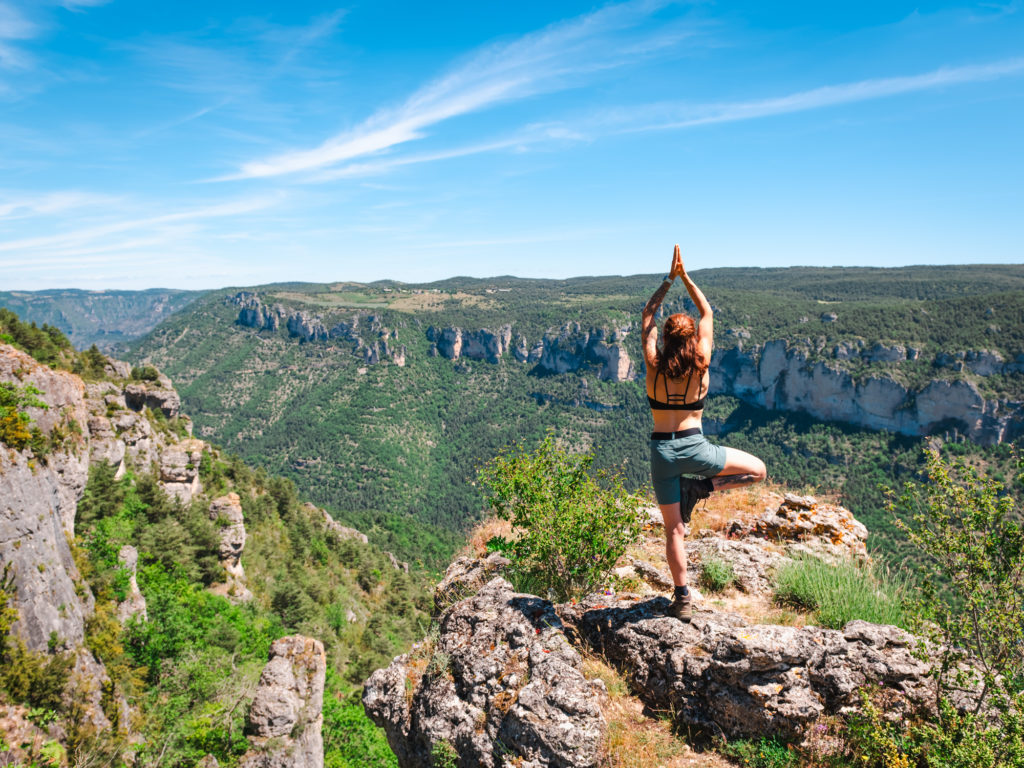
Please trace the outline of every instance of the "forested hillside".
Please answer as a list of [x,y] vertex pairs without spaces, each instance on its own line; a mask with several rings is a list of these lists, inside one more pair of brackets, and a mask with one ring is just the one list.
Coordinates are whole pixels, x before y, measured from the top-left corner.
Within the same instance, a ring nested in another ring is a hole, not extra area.
[[94,291],[70,289],[40,291],[0,291],[0,306],[10,309],[25,321],[53,326],[68,336],[76,348],[83,349],[95,344],[104,351],[112,351],[120,344],[138,337],[150,331],[163,319],[186,306],[204,292],[166,289],[151,289],[143,291],[114,290]]
[[[132,346],[133,357],[154,362],[173,377],[202,436],[295,481],[304,494],[407,558],[435,565],[443,561],[484,505],[472,482],[479,464],[513,441],[536,442],[549,429],[567,444],[596,448],[599,465],[621,469],[631,486],[646,488],[649,417],[641,386],[637,316],[658,279],[636,276],[548,280],[455,278],[432,284],[284,284],[209,293]],[[1024,354],[1024,266],[973,266],[892,269],[722,269],[693,273],[716,310],[716,348],[746,350],[777,339],[807,356],[807,367],[819,360],[859,381],[871,377],[905,386],[912,402],[915,388],[936,380],[968,385],[1005,415],[1024,395],[1019,356]],[[880,484],[896,485],[919,466],[923,438],[815,419],[805,413],[766,409],[736,397],[711,397],[705,427],[721,440],[763,456],[775,481],[839,495],[872,530],[875,550],[892,552],[900,547],[884,510]],[[958,443],[950,447],[1013,482],[1016,466],[1009,443],[981,447],[962,440],[955,425],[936,435]],[[619,376],[587,354],[613,348],[620,355]],[[689,305],[677,286],[665,306],[670,312]]]

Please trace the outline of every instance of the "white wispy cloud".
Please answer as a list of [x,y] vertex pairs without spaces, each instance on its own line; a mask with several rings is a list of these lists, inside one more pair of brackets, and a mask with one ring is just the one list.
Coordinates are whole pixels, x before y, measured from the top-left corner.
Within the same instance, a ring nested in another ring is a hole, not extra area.
[[108,206],[116,203],[118,198],[108,195],[71,190],[47,193],[42,195],[30,195],[11,193],[0,193],[0,222],[63,213],[71,210],[104,205]]
[[[68,248],[76,249],[85,247],[108,236],[141,230],[151,230],[166,226],[209,219],[229,217],[248,214],[267,209],[279,202],[280,195],[239,200],[205,206],[156,216],[116,221],[54,234],[4,241],[0,241],[0,253],[16,252],[24,254]],[[112,248],[118,243],[111,243],[103,247]]]
[[701,105],[685,104],[660,104],[636,107],[609,113],[604,118],[609,122],[637,122],[641,124],[622,128],[622,132],[679,129],[711,124],[749,120],[816,109],[969,83],[988,81],[1024,73],[1024,56],[990,63],[943,68],[917,75],[870,79],[849,83],[824,86],[783,96],[738,102],[725,102]]
[[337,134],[312,149],[290,151],[244,164],[238,172],[219,180],[261,178],[320,170],[375,153],[424,137],[428,128],[446,120],[507,102],[576,86],[590,73],[617,67],[675,44],[687,34],[681,28],[669,35],[663,28],[652,34],[633,35],[629,33],[667,3],[656,0],[636,0],[604,8],[568,21],[561,22],[512,41],[491,45],[475,53],[452,71],[422,87],[397,108],[380,110],[353,129]]
[[113,0],[60,0],[59,4],[64,8],[71,11],[81,11],[88,8],[97,7],[107,4]]
[[[33,39],[39,32],[39,28],[10,3],[0,1],[0,69],[12,70],[29,68],[33,59],[15,43]],[[0,82],[0,89],[4,84]]]

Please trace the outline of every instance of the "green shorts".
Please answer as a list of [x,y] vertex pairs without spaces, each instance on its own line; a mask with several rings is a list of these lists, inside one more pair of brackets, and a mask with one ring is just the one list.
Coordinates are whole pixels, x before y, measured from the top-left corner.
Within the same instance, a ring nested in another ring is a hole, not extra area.
[[671,504],[680,502],[681,498],[680,480],[685,476],[706,478],[715,476],[721,473],[726,463],[726,451],[724,447],[710,443],[702,433],[670,440],[650,440],[651,470],[652,482],[658,504]]

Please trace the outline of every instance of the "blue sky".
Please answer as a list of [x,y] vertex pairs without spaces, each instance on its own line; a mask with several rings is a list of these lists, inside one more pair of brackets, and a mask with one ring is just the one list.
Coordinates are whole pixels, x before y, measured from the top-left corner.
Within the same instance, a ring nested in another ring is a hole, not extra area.
[[658,2],[358,3],[96,0],[0,0],[0,289],[206,287],[298,280],[433,280],[455,275],[556,277],[665,271],[677,241],[689,267],[1001,263],[1024,262],[1024,1],[955,4]]

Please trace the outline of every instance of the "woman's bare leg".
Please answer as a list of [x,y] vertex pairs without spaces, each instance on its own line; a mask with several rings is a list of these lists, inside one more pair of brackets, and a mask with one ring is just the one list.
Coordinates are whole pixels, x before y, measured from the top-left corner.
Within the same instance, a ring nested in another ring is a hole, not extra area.
[[712,478],[715,490],[722,490],[749,485],[766,479],[766,468],[762,460],[748,453],[734,448],[726,447],[726,463],[721,472],[716,476]]
[[685,526],[681,519],[679,502],[672,504],[663,504],[659,506],[663,516],[666,538],[666,556],[675,586],[687,586],[687,562],[685,544]]

